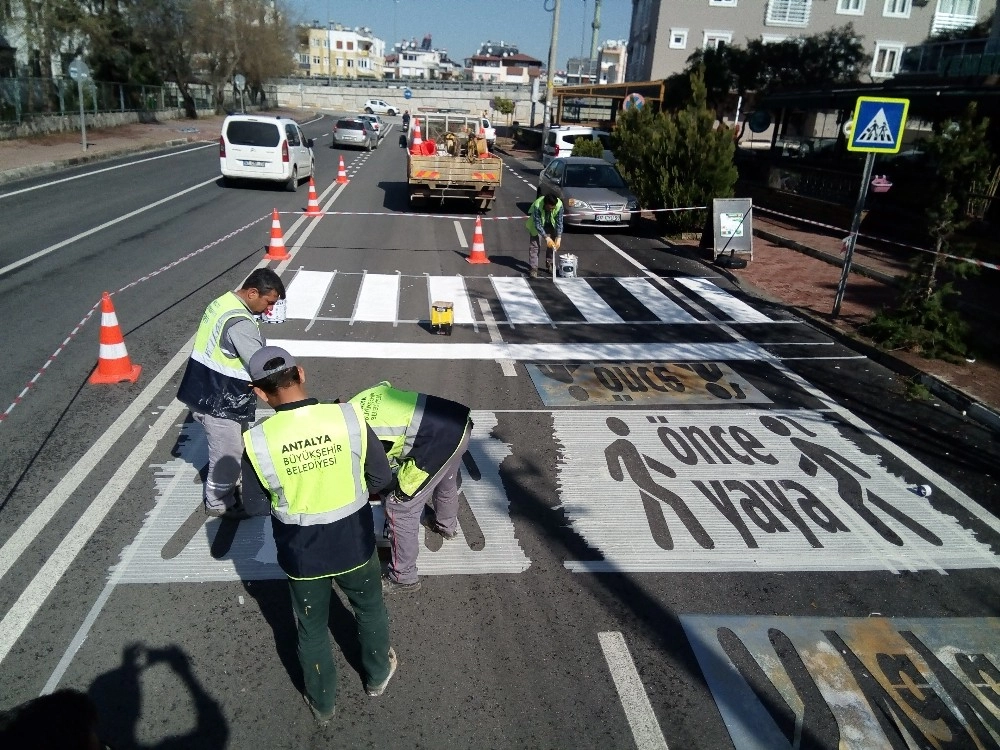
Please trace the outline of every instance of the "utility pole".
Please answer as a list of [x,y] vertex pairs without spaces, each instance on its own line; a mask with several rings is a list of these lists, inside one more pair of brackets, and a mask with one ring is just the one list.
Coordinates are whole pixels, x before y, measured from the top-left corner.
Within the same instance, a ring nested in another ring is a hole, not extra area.
[[547,137],[548,132],[551,125],[551,119],[554,95],[553,79],[556,65],[559,18],[560,12],[560,0],[554,0],[553,19],[547,69],[546,92],[546,99],[543,114],[543,145]]

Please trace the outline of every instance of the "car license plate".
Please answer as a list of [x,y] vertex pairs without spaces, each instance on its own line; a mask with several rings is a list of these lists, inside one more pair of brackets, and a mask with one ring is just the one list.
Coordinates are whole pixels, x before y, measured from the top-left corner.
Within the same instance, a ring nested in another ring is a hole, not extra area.
[[621,218],[619,214],[599,214],[595,216],[595,222],[619,222]]
[[258,161],[244,160],[242,165],[249,167],[262,167],[266,166],[266,162]]

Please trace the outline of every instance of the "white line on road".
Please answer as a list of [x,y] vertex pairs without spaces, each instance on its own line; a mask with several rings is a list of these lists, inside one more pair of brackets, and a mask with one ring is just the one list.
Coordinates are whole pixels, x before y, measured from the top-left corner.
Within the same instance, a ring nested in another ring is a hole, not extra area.
[[[483,317],[492,343],[498,343],[502,344],[503,340],[493,316],[487,300],[480,298],[479,303],[480,310]],[[516,376],[517,373],[514,361],[509,359],[498,359],[497,361],[501,366],[504,376]]]
[[457,219],[454,222],[455,229],[458,237],[458,242],[462,248],[468,248],[468,243],[463,231],[461,224]]
[[0,549],[0,579],[6,574],[20,556],[32,543],[41,531],[60,509],[65,501],[75,492],[82,482],[148,406],[153,399],[186,361],[194,340],[193,336],[144,389],[128,407],[87,451],[20,525]]
[[624,639],[620,632],[600,632],[598,638],[632,732],[638,750],[668,750],[668,746],[656,718]]
[[147,205],[55,244],[21,259],[0,269],[0,277],[16,269],[66,246],[109,227],[118,224],[144,212],[154,208],[207,185],[216,183],[218,178],[212,178]]
[[158,443],[187,407],[174,399],[143,437],[108,483],[86,509],[0,622],[0,663],[4,660],[52,591],[148,458]]
[[5,193],[0,193],[0,199],[6,198],[63,183],[88,177],[102,173],[133,166],[147,162],[176,156],[190,152],[217,146],[215,142],[183,150],[137,160],[122,164],[90,171],[69,177],[48,181],[42,184]]

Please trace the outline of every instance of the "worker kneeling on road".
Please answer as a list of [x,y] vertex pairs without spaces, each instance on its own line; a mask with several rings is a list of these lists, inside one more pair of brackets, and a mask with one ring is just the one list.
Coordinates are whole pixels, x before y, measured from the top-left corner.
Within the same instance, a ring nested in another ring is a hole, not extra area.
[[397,668],[397,658],[390,644],[369,494],[383,489],[393,481],[390,466],[376,434],[366,425],[361,409],[351,403],[322,404],[306,395],[304,371],[286,350],[268,345],[253,354],[248,367],[255,393],[277,412],[244,433],[245,456],[270,499],[273,532],[278,563],[287,576],[298,627],[298,654],[304,677],[304,697],[319,724],[327,724],[334,713],[337,681],[327,630],[333,582],[346,594],[355,614],[367,694],[380,696]]
[[538,259],[542,239],[546,245],[546,271],[551,272],[554,255],[559,249],[563,232],[564,216],[563,205],[560,199],[553,195],[548,194],[538,198],[531,204],[526,224],[529,234],[529,255],[530,277],[535,278],[538,274]]
[[396,466],[396,481],[390,492],[384,494],[386,516],[392,535],[390,567],[383,579],[383,588],[388,592],[413,592],[420,588],[416,563],[421,519],[426,501],[432,500],[433,517],[428,518],[427,525],[446,540],[454,539],[458,532],[458,491],[457,478],[462,456],[467,448],[472,426],[469,408],[459,403],[435,396],[394,388],[386,381],[355,395],[350,401],[360,408],[366,421],[386,447],[388,457]]

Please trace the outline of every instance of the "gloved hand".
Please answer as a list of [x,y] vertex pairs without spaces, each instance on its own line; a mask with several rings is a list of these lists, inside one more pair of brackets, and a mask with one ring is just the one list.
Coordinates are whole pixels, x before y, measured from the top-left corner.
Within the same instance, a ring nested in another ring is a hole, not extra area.
[[554,240],[553,245],[553,249],[555,250],[559,250],[561,243],[561,237],[558,237]]
[[556,245],[555,241],[551,238],[547,237],[546,240],[546,246],[551,249],[555,249]]

